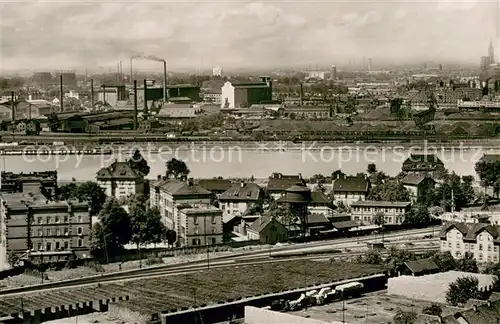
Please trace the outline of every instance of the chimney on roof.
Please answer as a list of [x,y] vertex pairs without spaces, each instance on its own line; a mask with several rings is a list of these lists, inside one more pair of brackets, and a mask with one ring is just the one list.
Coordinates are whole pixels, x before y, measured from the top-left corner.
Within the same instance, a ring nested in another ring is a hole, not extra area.
[[243,182],[242,180],[240,184],[240,185],[242,189],[245,185],[244,180]]
[[162,176],[161,175],[157,175],[157,180],[161,180],[162,178]]
[[487,302],[487,306],[490,307],[492,306],[491,300],[488,300]]
[[302,174],[300,172],[298,175],[300,180],[303,180]]
[[194,179],[189,179],[187,182],[189,187],[192,187],[194,185],[193,180]]
[[473,310],[474,312],[478,312],[478,309],[476,304],[473,305]]

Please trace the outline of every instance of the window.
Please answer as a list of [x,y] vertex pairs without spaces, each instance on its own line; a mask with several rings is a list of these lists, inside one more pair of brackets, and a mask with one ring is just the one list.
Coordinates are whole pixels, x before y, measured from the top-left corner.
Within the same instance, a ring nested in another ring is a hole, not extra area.
[[452,247],[451,242],[448,242],[448,247],[452,248],[450,247]]
[[216,243],[216,238],[212,238],[211,241],[212,241],[212,245],[215,245]]
[[216,217],[214,216],[212,216],[211,219],[212,224],[216,224]]
[[491,245],[488,245],[488,251],[491,251]]
[[78,218],[78,223],[82,223],[83,221],[83,219],[81,215],[79,215]]
[[460,248],[460,242],[457,242],[456,245],[457,248]]
[[211,231],[212,229],[212,234],[215,234],[216,233],[216,229],[217,228],[213,227],[212,227]]
[[81,235],[82,233],[82,228],[80,227],[78,227],[78,234]]
[[64,249],[67,250],[69,246],[69,244],[66,240],[64,243]]
[[47,232],[47,236],[51,236],[52,235],[51,230],[52,229],[48,229],[46,230]]
[[42,229],[38,229],[38,235],[39,237],[43,236],[43,230]]
[[49,218],[48,216],[46,219],[46,224],[50,224],[51,220],[50,216]]
[[194,227],[194,232],[195,234],[199,234],[199,230],[197,226]]
[[55,223],[59,223],[60,220],[59,217],[56,216],[55,219]]
[[196,226],[198,223],[198,218],[199,217],[195,216],[193,218],[193,222]]
[[60,242],[56,242],[55,246],[56,250],[59,250],[60,246]]
[[57,228],[56,231],[56,236],[60,236],[61,235],[61,231],[60,228]]
[[37,250],[40,251],[42,250],[42,243],[38,243],[37,246]]
[[69,235],[69,233],[68,228],[64,228],[64,235]]
[[68,223],[68,216],[64,216],[64,223]]
[[479,244],[479,250],[482,251],[483,249],[483,245],[481,244]]
[[82,247],[83,245],[83,241],[84,240],[80,239],[78,241],[78,247]]
[[42,217],[38,217],[37,219],[37,223],[40,224],[42,224]]
[[46,244],[46,251],[51,251],[51,243],[50,242]]

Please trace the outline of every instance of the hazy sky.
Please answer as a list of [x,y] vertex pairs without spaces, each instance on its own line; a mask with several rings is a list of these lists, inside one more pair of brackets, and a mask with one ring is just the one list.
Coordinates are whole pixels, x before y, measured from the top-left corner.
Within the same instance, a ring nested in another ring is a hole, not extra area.
[[368,1],[353,0],[335,1],[270,1],[254,2],[241,0],[223,1],[79,1],[14,1],[6,3],[0,1],[0,67],[7,69],[34,69],[115,67],[118,60],[124,60],[124,72],[128,67],[128,58],[133,54],[153,55],[166,58],[170,68],[221,66],[225,68],[248,67],[292,66],[314,64],[343,66],[352,61],[359,64],[363,57],[372,57],[374,66],[387,62],[397,63],[418,62],[425,60],[479,63],[479,56],[486,55],[490,38],[497,47],[498,18],[500,14],[496,1],[453,0],[403,1],[388,0]]

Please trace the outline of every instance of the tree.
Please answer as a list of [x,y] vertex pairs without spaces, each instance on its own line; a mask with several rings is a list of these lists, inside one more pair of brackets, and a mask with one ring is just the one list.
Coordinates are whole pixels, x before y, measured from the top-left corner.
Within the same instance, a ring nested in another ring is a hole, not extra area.
[[439,206],[429,207],[429,212],[431,216],[438,217],[442,215],[445,212],[443,208]]
[[79,185],[76,194],[76,198],[80,201],[85,201],[89,203],[91,211],[91,215],[97,215],[101,210],[106,199],[106,195],[103,189],[96,182],[88,181]]
[[370,163],[369,165],[368,163],[367,171],[369,175],[373,174],[377,172],[377,169],[376,164],[372,163]]
[[413,253],[403,249],[398,249],[393,246],[389,249],[389,254],[386,260],[388,268],[392,271],[397,273],[402,271],[405,267],[405,263],[408,261],[415,260],[417,256]]
[[148,175],[150,171],[150,167],[149,167],[147,162],[143,156],[141,154],[139,150],[135,150],[132,156],[129,160],[128,162],[134,170],[139,171],[142,175],[146,176]]
[[433,316],[441,316],[442,312],[442,308],[438,305],[437,304],[433,304],[429,306],[424,308],[423,310],[423,314],[425,314]]
[[52,113],[47,116],[47,118],[48,126],[51,132],[57,132],[58,130],[61,126],[62,125],[56,113]]
[[60,200],[67,200],[72,198],[76,198],[77,194],[78,187],[77,184],[72,182],[72,183],[67,184],[62,186],[58,188],[57,198]]
[[7,260],[8,260],[9,265],[13,268],[19,265],[20,259],[18,254],[13,251],[9,251]]
[[416,206],[411,209],[410,210],[410,211],[405,214],[404,224],[408,224],[420,226],[426,225],[430,223],[432,219],[428,208],[424,206],[420,205],[421,206]]
[[169,178],[179,179],[187,177],[189,175],[190,171],[184,161],[176,159],[177,158],[172,158],[172,159],[166,162],[166,166],[167,170],[166,175]]
[[479,177],[483,186],[488,187],[493,186],[496,181],[500,179],[500,161],[492,161],[492,162],[484,160],[479,160],[475,165],[475,170]]
[[132,222],[130,217],[125,210],[124,210],[116,199],[111,197],[106,200],[98,216],[101,226],[100,234],[98,231],[99,238],[96,237],[97,245],[105,250],[108,255],[117,255],[122,251],[123,245],[129,243],[132,237]]
[[383,201],[393,201],[391,202],[397,201],[401,202],[410,201],[410,193],[402,184],[395,181],[388,181],[384,183],[381,183],[372,189],[369,194],[368,199],[372,200]]
[[166,243],[170,246],[174,246],[173,245],[177,240],[177,233],[173,230],[169,229],[164,232],[164,240],[168,242]]
[[369,250],[371,251],[367,251],[363,256],[362,254],[358,260],[359,263],[363,263],[370,264],[380,265],[383,263],[383,259],[381,255],[378,251],[373,250]]
[[458,279],[450,284],[448,289],[446,293],[446,299],[449,304],[453,306],[463,305],[470,299],[478,298],[480,294],[479,289],[479,282],[477,278],[472,276],[465,276]]
[[417,320],[417,315],[414,311],[409,312],[401,311],[403,310],[399,309],[398,310],[393,318],[393,320],[394,324],[415,324],[416,318]]
[[436,253],[432,257],[432,259],[436,264],[441,272],[445,272],[449,271],[454,270],[457,268],[456,260],[453,258],[452,254],[448,251],[444,252],[440,252]]
[[466,254],[465,257],[462,258],[456,261],[456,270],[464,272],[474,273],[478,273],[479,271],[477,263],[475,259],[470,254]]
[[385,218],[385,214],[382,212],[377,212],[374,217],[374,224],[378,226],[380,226],[382,234],[382,243],[384,240],[384,236]]

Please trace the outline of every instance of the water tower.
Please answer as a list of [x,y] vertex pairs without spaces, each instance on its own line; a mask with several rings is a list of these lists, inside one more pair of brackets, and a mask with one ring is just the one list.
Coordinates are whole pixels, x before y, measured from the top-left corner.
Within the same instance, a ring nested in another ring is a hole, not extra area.
[[[295,185],[287,189],[283,201],[289,204],[291,217],[298,217],[300,220],[302,231],[304,235],[307,231],[307,225],[308,205],[312,202],[311,190],[307,187],[300,184]],[[290,225],[289,223],[285,225]]]

